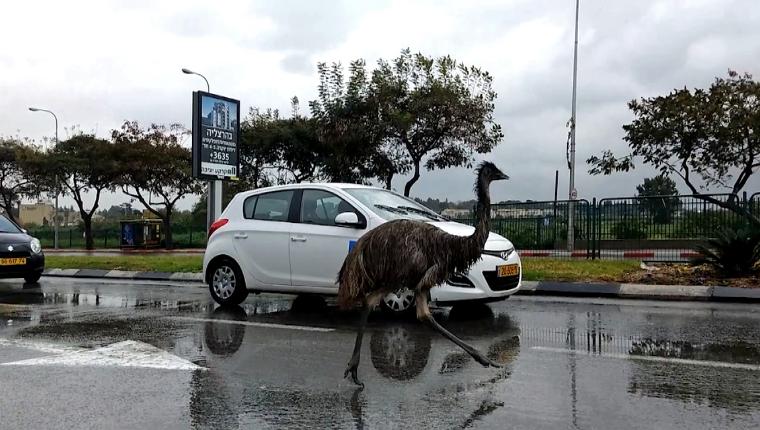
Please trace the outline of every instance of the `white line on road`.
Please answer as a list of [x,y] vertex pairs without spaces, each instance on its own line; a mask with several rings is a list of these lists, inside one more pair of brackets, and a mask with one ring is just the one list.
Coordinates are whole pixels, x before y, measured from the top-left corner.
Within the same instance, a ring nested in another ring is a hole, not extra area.
[[306,326],[283,324],[242,321],[218,319],[201,318],[193,317],[169,317],[172,319],[200,322],[208,322],[224,324],[230,324],[252,326],[270,328],[284,329],[305,331],[318,332],[332,332],[336,330],[333,328],[329,328]]
[[702,360],[685,359],[655,356],[632,355],[616,353],[593,353],[586,351],[563,348],[544,347],[540,346],[534,346],[530,348],[535,351],[570,354],[571,353],[598,357],[631,360],[657,362],[690,365],[695,365],[722,368],[726,368],[747,370],[760,371],[760,365],[716,361]]
[[0,366],[108,366],[146,368],[174,370],[203,370],[204,368],[161,349],[139,341],[128,340],[93,349],[81,349],[73,351],[69,351],[55,355],[4,363],[0,363]]
[[69,352],[79,351],[81,349],[57,344],[28,341],[22,340],[16,340],[0,338],[0,347],[3,346],[14,347],[28,349],[50,354],[63,354]]

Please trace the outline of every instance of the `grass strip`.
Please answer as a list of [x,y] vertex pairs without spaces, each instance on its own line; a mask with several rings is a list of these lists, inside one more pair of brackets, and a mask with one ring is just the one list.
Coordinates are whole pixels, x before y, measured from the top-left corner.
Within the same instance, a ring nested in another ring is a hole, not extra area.
[[621,282],[624,274],[633,271],[640,270],[640,262],[635,260],[625,260],[617,261],[576,259],[568,260],[537,258],[522,258],[523,270],[523,279],[531,281],[584,281]]
[[179,272],[202,272],[202,255],[180,255],[176,256],[166,255],[144,255],[112,256],[68,256],[46,255],[45,268],[78,269],[92,269],[138,271]]
[[[97,256],[65,256],[47,255],[46,260],[46,267],[50,268],[73,269],[92,269],[138,271],[181,272],[200,272],[202,268],[202,256],[198,255],[187,256],[155,255]],[[614,261],[592,260],[564,260],[540,258],[523,258],[523,279],[534,281],[546,280],[569,281],[620,281],[623,275],[627,272],[638,270],[640,262],[632,260]]]

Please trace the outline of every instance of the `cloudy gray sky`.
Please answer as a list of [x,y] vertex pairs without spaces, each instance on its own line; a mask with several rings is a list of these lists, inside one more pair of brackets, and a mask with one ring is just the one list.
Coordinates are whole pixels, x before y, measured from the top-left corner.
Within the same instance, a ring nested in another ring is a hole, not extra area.
[[[190,126],[191,91],[205,86],[201,78],[180,73],[182,66],[201,72],[209,79],[212,92],[240,99],[245,112],[250,106],[279,108],[287,113],[290,98],[296,94],[303,102],[316,98],[316,62],[347,62],[362,57],[371,65],[379,58],[393,58],[405,46],[432,56],[448,54],[465,63],[477,65],[492,73],[498,96],[495,115],[505,132],[505,140],[487,157],[508,172],[513,180],[493,188],[496,199],[549,199],[553,196],[554,170],[560,169],[560,195],[566,195],[568,175],[565,159],[566,122],[570,115],[574,4],[573,0],[431,1],[197,1],[29,1],[4,4],[0,41],[0,135],[40,139],[53,134],[52,118],[26,110],[29,105],[48,108],[59,114],[61,139],[72,126],[104,136],[126,119],[158,123],[180,122]],[[665,93],[676,87],[703,87],[730,68],[760,76],[760,8],[754,0],[615,1],[581,0],[579,40],[577,158],[579,196],[585,198],[633,194],[635,184],[653,173],[647,169],[611,177],[590,177],[583,160],[608,148],[624,153],[621,125],[631,119],[625,103],[632,98]],[[457,200],[471,198],[472,173],[465,169],[453,169],[424,174],[412,194]],[[120,194],[106,197],[106,206],[124,201]],[[403,190],[403,178],[398,178],[393,187]],[[751,188],[760,192],[760,180]]]

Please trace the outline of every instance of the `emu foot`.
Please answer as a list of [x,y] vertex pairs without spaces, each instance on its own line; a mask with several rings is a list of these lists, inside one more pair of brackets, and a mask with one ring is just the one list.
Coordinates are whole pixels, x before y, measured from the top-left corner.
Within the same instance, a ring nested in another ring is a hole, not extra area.
[[350,374],[352,382],[358,386],[362,389],[364,388],[364,384],[358,379],[358,363],[354,363],[352,359],[348,364],[346,369],[344,373],[344,378],[347,378]]
[[503,365],[492,360],[480,353],[477,353],[472,355],[475,360],[483,366],[486,367],[492,367],[499,368],[503,367]]

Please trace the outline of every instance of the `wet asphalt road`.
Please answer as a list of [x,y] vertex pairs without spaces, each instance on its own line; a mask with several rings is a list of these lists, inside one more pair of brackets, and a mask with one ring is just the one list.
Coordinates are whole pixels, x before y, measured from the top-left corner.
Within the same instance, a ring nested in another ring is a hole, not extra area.
[[435,314],[442,324],[506,366],[502,369],[482,368],[454,345],[415,321],[373,315],[365,339],[359,376],[368,386],[360,391],[341,377],[353,345],[355,313],[339,313],[329,301],[269,295],[250,296],[240,309],[217,310],[204,288],[129,282],[47,279],[39,287],[23,288],[20,282],[0,281],[0,428],[625,428],[758,428],[760,424],[760,312],[757,305],[561,299],[514,297],[505,302],[472,309],[438,309]]

